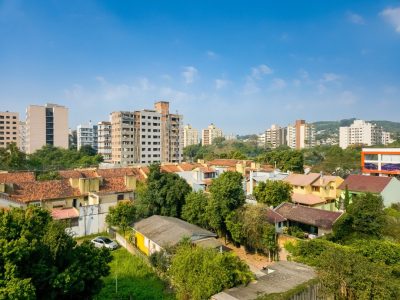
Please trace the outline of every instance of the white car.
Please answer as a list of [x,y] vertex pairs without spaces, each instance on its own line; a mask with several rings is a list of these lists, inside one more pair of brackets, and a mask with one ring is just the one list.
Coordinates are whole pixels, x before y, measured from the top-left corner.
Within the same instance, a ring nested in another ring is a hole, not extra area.
[[114,241],[106,237],[99,236],[90,241],[94,244],[95,247],[102,248],[107,248],[111,250],[117,249],[118,248],[118,244]]

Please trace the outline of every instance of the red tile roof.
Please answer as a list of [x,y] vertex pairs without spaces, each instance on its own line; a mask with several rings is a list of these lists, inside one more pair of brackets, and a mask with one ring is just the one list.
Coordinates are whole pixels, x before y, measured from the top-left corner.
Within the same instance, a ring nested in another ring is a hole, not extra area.
[[81,195],[78,189],[72,188],[67,179],[61,180],[40,181],[32,182],[27,182],[15,184],[14,188],[14,192],[10,194],[10,198],[13,199],[24,202],[29,202],[43,200],[61,199],[72,197],[76,197]]
[[83,169],[79,170],[63,170],[58,172],[61,177],[65,179],[74,178],[93,178],[98,177],[98,175],[95,169]]
[[349,175],[345,180],[338,188],[345,191],[347,185],[349,191],[361,192],[380,193],[382,192],[393,178],[389,177],[368,176],[362,175]]
[[331,182],[335,182],[337,178],[336,176],[331,176],[323,175],[322,178],[320,178],[313,183],[312,182],[312,186],[318,187],[324,187],[330,183]]
[[177,166],[179,165],[171,164],[165,164],[160,167],[161,171],[167,173],[172,173],[181,172],[181,169]]
[[311,225],[327,229],[331,229],[336,220],[342,215],[342,212],[335,212],[298,205],[290,203],[283,203],[276,208],[275,207],[275,211],[287,219],[305,224]]
[[105,178],[112,177],[130,175],[139,175],[139,173],[138,169],[134,168],[115,168],[111,169],[99,169],[97,170],[97,174],[101,177]]
[[292,196],[292,201],[295,203],[297,203],[305,205],[310,206],[318,204],[326,202],[325,201],[325,200],[315,195],[311,194],[303,194],[293,193]]
[[286,179],[285,177],[284,181],[290,183],[291,185],[298,186],[306,186],[310,185],[320,177],[320,174],[316,173],[311,173],[306,175],[304,174],[290,174]]
[[76,208],[72,207],[73,208],[56,208],[52,209],[51,214],[54,220],[55,219],[59,220],[75,218],[79,217],[79,212]]
[[211,161],[205,163],[208,165],[213,166],[219,166],[232,167],[236,167],[236,164],[241,161],[240,160],[230,159],[216,159],[214,160]]
[[36,181],[34,172],[14,172],[10,173],[0,173],[0,183],[13,183],[28,182],[32,182]]
[[271,209],[268,209],[267,212],[267,218],[269,223],[274,224],[277,222],[281,222],[286,221],[286,217],[285,219],[283,216]]
[[200,167],[197,169],[203,173],[213,173],[217,171],[213,168],[211,167]]
[[115,193],[122,192],[128,192],[132,191],[132,189],[128,189],[125,184],[125,177],[123,176],[120,176],[116,177],[108,177],[103,179],[103,183],[100,187],[99,194],[117,192]]
[[198,163],[182,163],[178,165],[180,166],[178,167],[182,170],[180,171],[191,171],[196,168],[199,167],[203,167],[203,165]]

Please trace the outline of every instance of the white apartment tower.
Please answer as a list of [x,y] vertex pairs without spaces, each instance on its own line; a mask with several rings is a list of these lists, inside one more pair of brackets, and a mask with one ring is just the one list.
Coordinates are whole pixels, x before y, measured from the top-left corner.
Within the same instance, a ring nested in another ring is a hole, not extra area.
[[303,120],[296,120],[295,124],[287,126],[287,144],[290,148],[295,149],[301,149],[314,147],[316,144],[316,134],[314,125],[307,123]]
[[202,130],[202,144],[203,146],[212,144],[214,139],[218,137],[223,137],[223,133],[221,129],[217,128],[212,122],[207,128]]
[[98,122],[97,126],[98,142],[97,148],[98,154],[102,155],[104,162],[110,162],[111,160],[112,147],[111,146],[111,122],[103,121],[99,122]]
[[91,146],[94,150],[98,151],[98,125],[93,125],[90,121],[89,124],[81,124],[77,126],[77,150],[80,150],[82,146]]
[[5,148],[8,144],[15,143],[21,150],[20,127],[19,114],[15,112],[11,112],[5,111],[7,112],[0,112],[0,148]]
[[184,143],[184,147],[190,146],[191,145],[195,145],[199,144],[199,133],[197,129],[193,128],[192,127],[189,123],[188,125],[184,126],[183,133],[184,131],[184,140],[183,138]]
[[282,128],[279,126],[275,124],[273,124],[270,128],[266,130],[265,135],[265,142],[266,146],[271,148],[274,149],[280,146],[287,145],[288,128]]
[[354,120],[353,124],[349,126],[345,127],[340,127],[339,132],[339,144],[342,149],[346,149],[349,145],[365,145],[369,146],[382,144],[383,143],[387,143],[390,139],[390,134],[388,139],[388,133],[383,132],[383,128],[375,124],[369,123],[362,120]]
[[34,105],[27,106],[26,115],[26,152],[30,154],[41,148],[45,145],[50,145],[67,149],[68,147],[68,108],[55,104],[49,104],[49,103],[44,106]]
[[135,155],[134,157],[135,152],[134,125],[134,113],[126,111],[120,111],[118,112],[112,112],[110,117],[111,121],[111,139],[112,155],[111,159],[112,163],[125,166],[130,165],[134,163]]

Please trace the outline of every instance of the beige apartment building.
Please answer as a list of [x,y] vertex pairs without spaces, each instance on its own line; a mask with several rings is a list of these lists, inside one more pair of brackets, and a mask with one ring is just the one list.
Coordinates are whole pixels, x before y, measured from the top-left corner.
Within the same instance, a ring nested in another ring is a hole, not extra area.
[[135,161],[135,153],[134,149],[135,145],[134,132],[134,113],[126,111],[122,111],[118,112],[112,112],[111,115],[111,159],[112,163],[120,165],[132,165]]
[[8,144],[15,143],[21,150],[21,144],[19,128],[20,121],[19,120],[19,114],[15,112],[11,112],[5,111],[7,112],[0,112],[0,148],[5,148]]
[[287,145],[287,128],[281,128],[280,126],[273,124],[270,128],[266,130],[265,135],[265,145],[270,148],[274,149],[280,146]]
[[305,122],[305,120],[296,120],[295,124],[287,126],[287,145],[294,149],[301,149],[314,147],[316,144],[316,134],[314,125]]
[[186,147],[191,145],[195,145],[199,144],[199,134],[197,129],[193,128],[192,127],[189,123],[188,125],[184,126],[184,130],[183,128],[184,134],[184,147]]
[[103,121],[99,122],[98,123],[98,138],[97,143],[98,143],[97,147],[98,153],[99,154],[103,156],[104,162],[110,162],[112,159],[111,155],[112,151],[111,136],[111,122]]
[[202,144],[203,146],[212,144],[214,139],[218,137],[223,137],[223,133],[221,129],[217,128],[212,122],[207,128],[202,130]]

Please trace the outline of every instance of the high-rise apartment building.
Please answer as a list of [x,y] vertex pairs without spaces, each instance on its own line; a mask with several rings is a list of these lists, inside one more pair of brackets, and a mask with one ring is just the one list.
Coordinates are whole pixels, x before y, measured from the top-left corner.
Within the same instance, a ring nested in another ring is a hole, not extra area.
[[11,112],[5,111],[7,112],[0,112],[0,148],[5,148],[8,144],[15,143],[19,148],[21,147],[20,134],[19,130],[20,127],[19,114],[15,112]]
[[157,162],[169,162],[178,163],[182,161],[183,153],[183,137],[182,116],[178,114],[169,114],[169,103],[163,101],[155,103],[155,110],[144,109],[140,111],[130,112],[115,112],[111,114],[111,129],[112,153],[111,162],[115,164],[126,165],[137,163],[144,164],[149,164]]
[[91,146],[94,150],[98,151],[98,125],[93,125],[90,121],[89,124],[81,124],[77,126],[77,150],[80,150],[82,146]]
[[45,106],[33,105],[28,106],[26,113],[26,136],[27,152],[28,154],[32,153],[46,145],[52,145],[56,147],[68,148],[69,133],[68,130],[68,108],[55,104],[46,104]]
[[296,120],[295,124],[287,126],[287,144],[290,148],[297,149],[301,149],[314,147],[316,144],[316,134],[314,125],[307,123],[303,120]]
[[26,122],[24,121],[20,121],[19,124],[19,131],[20,147],[19,147],[21,151],[25,153],[26,151]]
[[383,131],[382,127],[376,125],[362,120],[354,120],[353,124],[349,126],[345,127],[340,127],[339,132],[339,144],[342,149],[346,149],[349,145],[369,145],[367,146],[378,145],[388,142],[388,135]]
[[212,122],[207,128],[202,130],[202,144],[203,146],[212,144],[214,139],[218,137],[223,137],[223,133],[221,129],[217,128]]
[[273,124],[270,128],[266,130],[265,135],[265,143],[268,148],[270,148],[274,149],[280,146],[287,145],[287,136],[288,130],[287,128],[283,128],[275,124]]
[[195,145],[199,144],[199,134],[197,129],[193,128],[192,127],[189,123],[188,125],[184,126],[184,130],[183,128],[184,134],[184,140],[183,138],[184,143],[184,147],[190,146],[191,145]]
[[122,111],[118,112],[111,112],[111,140],[112,154],[111,159],[112,163],[122,165],[130,165],[135,163],[135,147],[134,118],[134,113],[126,111]]
[[110,162],[111,160],[112,147],[111,146],[111,122],[103,121],[102,122],[98,122],[97,126],[98,136],[98,143],[97,148],[98,154],[102,155],[104,162]]

